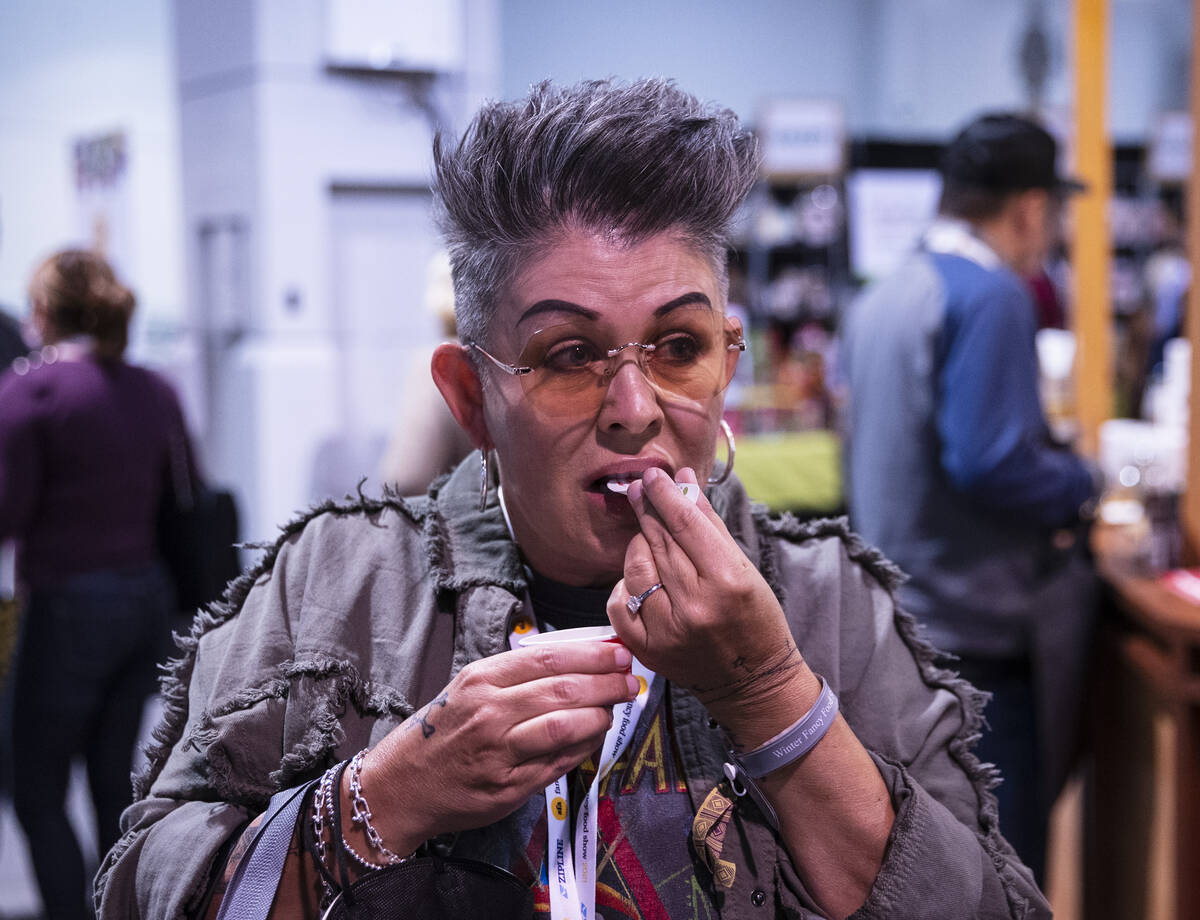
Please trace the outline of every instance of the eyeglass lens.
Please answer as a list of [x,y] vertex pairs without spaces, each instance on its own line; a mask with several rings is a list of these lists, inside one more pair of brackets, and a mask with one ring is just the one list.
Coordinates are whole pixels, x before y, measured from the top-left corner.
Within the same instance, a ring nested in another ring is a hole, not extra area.
[[[557,414],[582,414],[599,409],[610,381],[624,363],[635,360],[649,381],[667,396],[696,401],[712,398],[727,386],[733,374],[740,350],[728,347],[742,340],[740,326],[735,320],[706,307],[682,307],[656,320],[639,343],[611,343],[601,335],[595,324],[582,319],[547,326],[534,333],[523,348],[517,364],[532,367],[534,372],[521,378],[527,397],[536,401],[542,410]],[[610,358],[609,350],[618,349]]]

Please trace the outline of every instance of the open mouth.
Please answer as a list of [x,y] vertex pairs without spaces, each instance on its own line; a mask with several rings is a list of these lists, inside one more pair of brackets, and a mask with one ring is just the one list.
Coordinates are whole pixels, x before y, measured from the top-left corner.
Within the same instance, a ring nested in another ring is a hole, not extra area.
[[602,494],[614,494],[626,495],[632,483],[642,478],[640,473],[622,473],[599,477],[591,483],[588,490]]
[[[611,493],[626,495],[632,483],[640,479],[641,474],[621,474],[601,477],[593,483],[591,490],[602,494]],[[693,503],[697,501],[700,491],[700,487],[694,484],[683,482],[677,482],[676,486],[684,497]]]

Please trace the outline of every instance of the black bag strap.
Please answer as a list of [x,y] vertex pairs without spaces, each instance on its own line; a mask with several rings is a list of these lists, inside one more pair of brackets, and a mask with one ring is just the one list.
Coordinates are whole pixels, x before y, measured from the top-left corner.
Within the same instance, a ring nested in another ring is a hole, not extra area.
[[216,920],[266,920],[275,898],[290,845],[306,794],[319,780],[313,780],[301,786],[281,791],[273,796],[255,835],[237,868],[224,896]]

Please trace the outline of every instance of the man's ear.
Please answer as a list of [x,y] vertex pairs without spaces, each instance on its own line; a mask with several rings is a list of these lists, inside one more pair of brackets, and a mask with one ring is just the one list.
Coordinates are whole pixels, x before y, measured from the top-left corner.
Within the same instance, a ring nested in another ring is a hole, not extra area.
[[1020,192],[1012,199],[1012,219],[1017,230],[1024,239],[1034,234],[1039,238],[1044,234],[1048,215],[1050,193],[1047,189],[1035,188]]
[[484,411],[482,385],[475,366],[465,346],[451,343],[441,343],[434,351],[431,363],[432,377],[456,421],[467,434],[474,446],[482,450],[491,448],[492,442],[487,427]]

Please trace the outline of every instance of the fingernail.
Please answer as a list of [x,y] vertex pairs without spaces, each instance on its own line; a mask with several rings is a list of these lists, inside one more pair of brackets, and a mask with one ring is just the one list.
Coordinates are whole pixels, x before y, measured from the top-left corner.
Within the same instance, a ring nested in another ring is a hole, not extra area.
[[662,470],[656,467],[652,467],[643,472],[643,482],[648,481],[652,481],[660,476],[666,475]]
[[632,661],[632,654],[627,648],[621,646],[614,649],[614,659],[616,666],[620,668],[625,668],[631,665]]
[[639,691],[640,687],[640,683],[637,677],[631,674],[627,674],[626,679],[627,686],[629,694],[636,695]]

